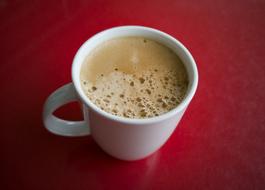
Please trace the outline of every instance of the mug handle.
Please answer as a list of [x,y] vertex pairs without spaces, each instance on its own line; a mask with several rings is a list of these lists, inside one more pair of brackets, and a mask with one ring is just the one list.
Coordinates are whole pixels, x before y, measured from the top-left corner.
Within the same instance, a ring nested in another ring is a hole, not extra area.
[[59,88],[50,95],[47,99],[44,105],[43,114],[43,119],[44,125],[48,131],[57,135],[74,137],[75,136],[85,136],[90,134],[89,125],[86,121],[70,121],[61,119],[53,115],[53,112],[60,107],[70,102],[76,101],[80,100],[79,99],[74,88],[73,83],[69,83]]

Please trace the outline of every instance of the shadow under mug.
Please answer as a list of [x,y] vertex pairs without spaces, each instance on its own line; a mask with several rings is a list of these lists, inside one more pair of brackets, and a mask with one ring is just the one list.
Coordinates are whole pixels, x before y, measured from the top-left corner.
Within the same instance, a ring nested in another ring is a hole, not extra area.
[[[150,155],[159,149],[168,139],[176,128],[186,109],[193,97],[197,88],[198,82],[198,73],[195,61],[189,51],[177,40],[171,36],[165,33],[155,29],[141,26],[121,26],[105,30],[88,39],[78,50],[74,58],[72,66],[72,83],[67,84],[53,92],[47,99],[44,105],[43,114],[43,121],[46,129],[55,134],[65,136],[82,136],[91,135],[98,145],[107,153],[119,159],[129,161],[142,159]],[[141,119],[134,119],[115,116],[102,110],[90,101],[82,90],[79,77],[81,66],[88,54],[97,46],[103,42],[109,39],[126,36],[140,36],[155,40],[165,45],[171,49],[179,56],[186,68],[188,75],[189,83],[187,92],[181,103],[174,109],[166,113],[156,117]],[[83,105],[84,121],[71,121],[63,120],[54,116],[53,112],[60,107],[72,101],[80,101]]]

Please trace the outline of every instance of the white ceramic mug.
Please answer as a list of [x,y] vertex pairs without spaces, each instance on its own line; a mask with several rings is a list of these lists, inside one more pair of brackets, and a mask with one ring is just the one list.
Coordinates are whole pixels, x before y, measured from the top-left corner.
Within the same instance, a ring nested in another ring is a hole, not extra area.
[[[72,83],[64,85],[49,96],[45,103],[43,113],[43,120],[46,128],[51,132],[58,135],[67,136],[79,136],[92,135],[93,138],[102,149],[109,154],[117,158],[124,160],[138,160],[146,157],[158,150],[168,139],[178,124],[195,93],[198,82],[198,74],[196,65],[192,56],[186,48],[177,40],[171,36],[165,33],[155,29],[139,26],[122,26],[109,29],[101,32],[88,39],[79,49],[74,58],[72,66]],[[79,77],[81,66],[88,54],[98,45],[107,40],[125,36],[140,36],[155,40],[171,48],[181,59],[185,66],[188,73],[189,83],[188,89],[185,97],[181,103],[174,109],[162,115],[156,117],[143,119],[133,119],[115,116],[100,109],[90,101],[82,90]],[[61,106],[73,101],[81,101],[83,105],[84,121],[68,121],[60,119],[54,116],[53,112]]]

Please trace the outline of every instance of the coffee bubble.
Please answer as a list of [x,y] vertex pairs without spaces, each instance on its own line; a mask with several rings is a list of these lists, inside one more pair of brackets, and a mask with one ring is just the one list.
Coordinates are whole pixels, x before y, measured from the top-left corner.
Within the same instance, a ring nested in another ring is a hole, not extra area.
[[107,112],[117,116],[129,118],[148,118],[158,116],[167,112],[175,108],[183,99],[186,93],[188,84],[188,77],[184,66],[175,53],[163,45],[152,40],[139,37],[125,37],[111,40],[106,42],[99,46],[87,57],[86,61],[82,66],[80,77],[82,89],[88,98],[97,106],[101,109]]

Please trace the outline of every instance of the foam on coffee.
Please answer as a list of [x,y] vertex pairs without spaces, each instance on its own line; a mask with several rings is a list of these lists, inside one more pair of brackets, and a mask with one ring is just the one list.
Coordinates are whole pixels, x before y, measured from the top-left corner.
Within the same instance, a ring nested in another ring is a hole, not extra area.
[[140,37],[124,37],[110,40],[101,44],[92,51],[87,57],[82,66],[80,77],[82,88],[89,99],[96,105],[103,110],[117,116],[132,118],[145,118],[157,116],[169,111],[177,106],[181,102],[185,95],[187,89],[188,83],[187,73],[183,64],[176,54],[167,47],[155,41]]

